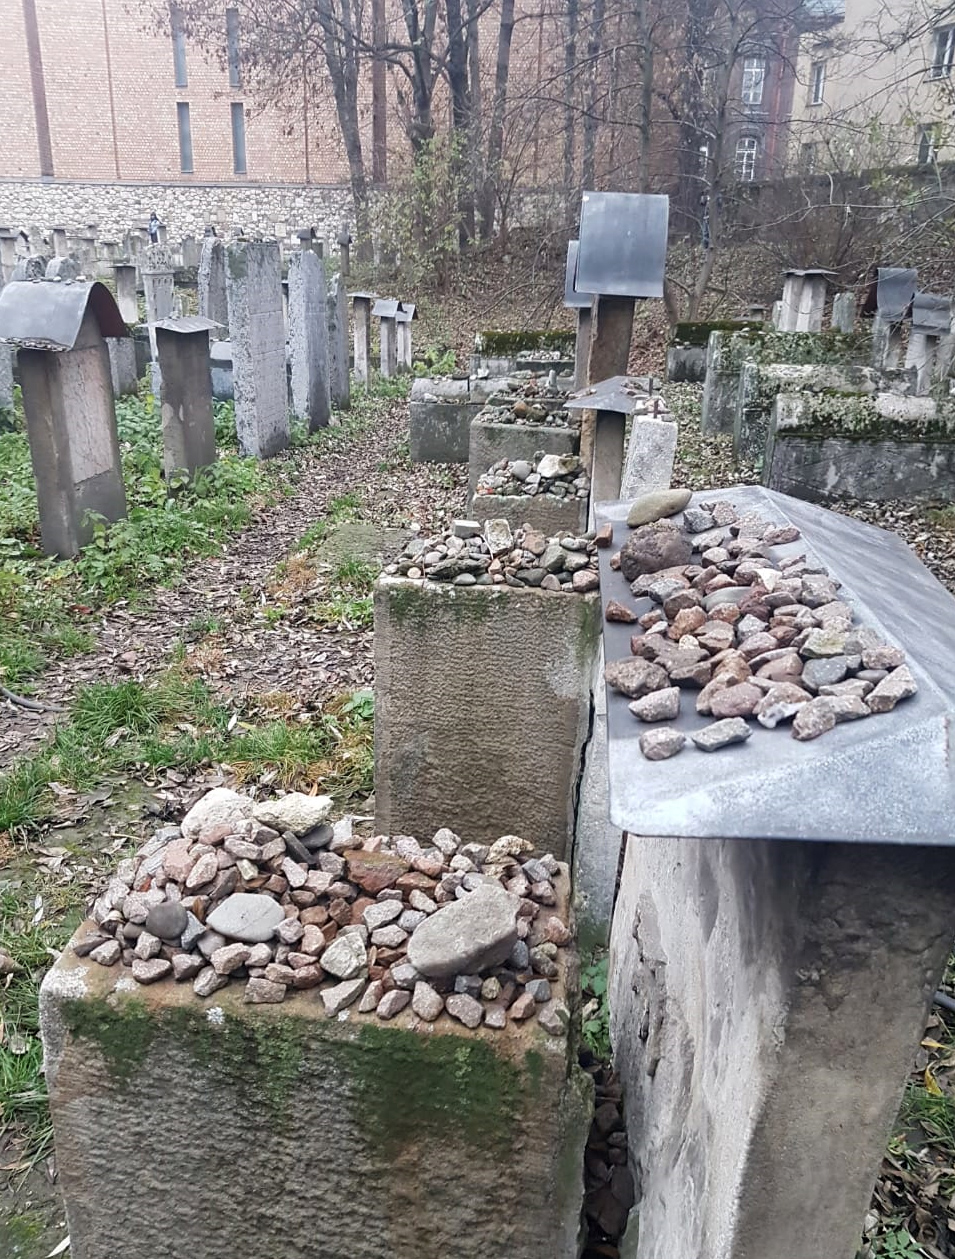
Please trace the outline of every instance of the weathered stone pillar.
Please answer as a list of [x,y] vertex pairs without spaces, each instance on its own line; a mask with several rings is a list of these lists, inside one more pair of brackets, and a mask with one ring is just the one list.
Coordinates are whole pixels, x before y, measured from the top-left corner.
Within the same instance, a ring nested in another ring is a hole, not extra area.
[[832,313],[832,328],[850,336],[854,330],[856,310],[856,301],[855,294],[851,292],[844,292],[836,295],[833,300]]
[[131,396],[137,394],[139,381],[137,371],[135,342],[132,337],[106,338],[114,397]]
[[[65,285],[43,282],[35,284],[9,284],[0,295],[0,339],[19,345],[18,359],[31,458],[36,482],[43,550],[50,555],[73,556],[93,534],[90,512],[113,522],[127,513],[115,417],[109,358],[104,335],[123,336],[126,330],[110,294],[102,285],[85,283]],[[62,330],[63,341],[50,342],[51,328]],[[51,343],[49,351],[29,348],[39,342]]]
[[150,341],[153,359],[157,360],[157,349],[154,328],[155,324],[174,315],[174,266],[171,252],[164,244],[149,245],[144,251],[140,269],[142,278],[146,310],[146,322],[150,331]]
[[906,368],[914,368],[916,373],[916,395],[925,395],[930,392],[935,370],[935,364],[939,338],[910,329],[904,364]]
[[380,321],[380,370],[383,377],[388,379],[394,376],[397,370],[397,348],[396,317],[382,317]]
[[228,329],[228,307],[226,286],[225,247],[221,240],[213,236],[207,236],[203,240],[198,275],[199,314]]
[[231,335],[237,436],[243,453],[267,459],[289,445],[288,395],[279,246],[276,242],[237,242],[229,243],[226,252],[228,319]]
[[199,266],[201,259],[201,249],[195,237],[191,234],[183,237],[180,248],[183,267],[189,269],[195,268]]
[[68,256],[67,232],[65,227],[54,227],[52,230],[52,238],[55,257],[60,258]]
[[663,419],[652,419],[633,416],[620,493],[621,498],[633,498],[652,491],[666,489],[671,485],[678,432],[676,423]]
[[293,413],[304,421],[310,433],[328,425],[331,417],[327,329],[327,299],[324,266],[318,255],[308,248],[290,255],[288,274],[289,330],[291,364],[291,392]]
[[610,990],[615,1063],[623,1081],[637,1184],[641,1186],[638,1259],[702,1256],[720,1259],[853,1259],[859,1247],[863,1218],[955,927],[955,852],[950,848],[789,841],[660,839],[630,836],[610,944]]
[[366,293],[352,293],[354,327],[353,332],[354,373],[357,382],[367,388],[370,383],[371,310],[373,295]]
[[212,465],[216,459],[216,450],[209,349],[209,320],[200,316],[162,321],[156,330],[161,376],[161,412],[164,453],[164,468],[167,478],[185,472],[191,477],[200,469]]
[[396,328],[396,370],[401,373],[412,373],[412,322],[414,318],[414,308],[407,309],[401,305],[395,320]]
[[774,307],[774,324],[780,332],[794,332],[797,328],[804,281],[804,275],[800,272],[787,272],[784,279],[783,294],[781,303]]
[[898,369],[902,358],[902,322],[887,320],[876,314],[872,321],[872,364],[877,370],[894,371]]
[[125,323],[132,325],[140,323],[137,284],[137,268],[133,264],[120,263],[115,266],[114,271],[117,303],[120,313]]
[[13,349],[5,344],[0,344],[0,410],[8,410],[12,408],[14,403],[14,369],[15,357]]
[[578,307],[575,347],[575,357],[574,388],[579,389],[584,387],[587,383],[587,365],[589,360],[592,318],[590,308]]
[[809,274],[804,277],[796,323],[796,332],[818,332],[822,331],[827,290],[827,280],[825,275],[817,274]]
[[569,853],[573,834],[575,787],[589,722],[591,673],[599,634],[599,609],[594,596],[501,586],[461,586],[384,576],[375,585],[376,728],[375,765],[376,824],[383,833],[432,834],[439,820],[483,843],[502,833],[513,833],[553,850],[559,858]]
[[350,404],[349,341],[347,294],[342,274],[333,277],[328,287],[327,305],[327,322],[329,373],[332,405],[340,409],[347,409]]

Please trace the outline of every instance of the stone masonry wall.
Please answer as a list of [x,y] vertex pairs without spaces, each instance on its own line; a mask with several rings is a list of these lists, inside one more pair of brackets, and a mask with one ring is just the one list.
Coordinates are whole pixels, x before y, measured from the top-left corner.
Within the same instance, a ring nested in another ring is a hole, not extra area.
[[350,192],[346,186],[285,185],[281,184],[242,185],[228,184],[174,185],[163,183],[128,183],[12,181],[0,180],[0,224],[16,229],[38,226],[47,234],[52,226],[65,226],[71,234],[95,222],[99,239],[120,239],[131,227],[143,224],[154,208],[168,228],[170,241],[188,234],[201,237],[205,225],[217,219],[226,228],[237,225],[247,232],[282,238],[300,227],[311,226],[332,246],[343,224],[354,219]]

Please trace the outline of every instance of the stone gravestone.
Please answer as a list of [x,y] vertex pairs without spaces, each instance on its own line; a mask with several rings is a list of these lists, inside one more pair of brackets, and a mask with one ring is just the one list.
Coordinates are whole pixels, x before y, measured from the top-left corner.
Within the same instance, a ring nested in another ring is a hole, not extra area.
[[327,299],[328,356],[332,406],[342,409],[349,408],[350,402],[349,350],[347,295],[345,284],[341,275],[336,275],[329,285]]
[[81,273],[77,262],[68,256],[56,256],[46,265],[45,278],[49,280],[55,280],[68,281],[77,279]]
[[295,415],[305,421],[310,432],[329,425],[331,410],[328,357],[326,290],[324,267],[318,255],[308,248],[290,255],[288,277],[289,327],[292,408]]
[[206,236],[203,241],[199,265],[198,280],[199,310],[200,314],[227,329],[228,325],[228,307],[226,287],[225,256],[225,244],[215,236]]
[[46,258],[39,256],[31,256],[22,259],[17,263],[10,278],[11,282],[35,281],[45,278],[48,262]]
[[125,516],[126,506],[106,338],[123,336],[127,332],[111,294],[101,283],[10,284],[0,294],[0,338],[19,347],[18,357],[29,444],[36,483],[43,550],[49,555],[72,556],[92,537],[94,514],[112,522]]
[[161,375],[161,411],[164,453],[164,469],[167,479],[185,471],[191,478],[199,469],[215,463],[216,453],[209,347],[210,321],[201,315],[162,321],[156,329]]
[[134,264],[120,263],[115,266],[114,271],[117,304],[124,322],[129,325],[139,324],[139,307],[137,291],[137,269]]
[[0,282],[6,283],[11,280],[17,264],[16,237],[12,230],[8,227],[0,227]]
[[164,244],[149,245],[144,251],[140,269],[142,277],[146,309],[146,321],[150,331],[150,343],[154,361],[158,358],[154,326],[157,322],[172,317],[174,309],[174,275],[175,269],[171,250]]
[[276,241],[233,241],[226,248],[226,269],[229,324],[231,335],[237,437],[243,453],[260,458],[271,457],[287,447],[290,439],[280,254]]
[[373,295],[365,292],[356,292],[351,295],[353,300],[353,350],[355,379],[367,389],[370,382],[370,344],[371,314]]

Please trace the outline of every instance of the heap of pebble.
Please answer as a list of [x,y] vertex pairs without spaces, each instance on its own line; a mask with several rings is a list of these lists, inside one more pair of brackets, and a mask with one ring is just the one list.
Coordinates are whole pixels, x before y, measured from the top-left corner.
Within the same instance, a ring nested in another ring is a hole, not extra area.
[[481,524],[475,521],[456,520],[449,531],[427,538],[413,536],[399,558],[384,569],[385,574],[447,582],[457,585],[483,585],[506,584],[513,587],[529,586],[554,591],[585,593],[599,588],[594,532],[578,536],[565,535],[548,539],[544,534],[525,526],[512,530],[507,520],[496,518]]
[[476,490],[477,495],[528,496],[548,495],[563,499],[587,499],[590,491],[590,482],[579,457],[573,454],[539,454],[533,463],[527,460],[500,460],[478,479]]
[[[627,521],[635,530],[611,561],[637,597],[651,600],[650,610],[643,613],[612,598],[604,609],[608,620],[639,625],[631,641],[632,658],[609,662],[605,675],[610,686],[630,699],[633,716],[644,723],[670,722],[680,714],[686,690],[695,691],[694,711],[717,719],[688,736],[699,749],[710,752],[747,739],[754,733],[749,718],[770,729],[790,720],[796,740],[813,740],[841,723],[891,711],[898,702],[916,694],[917,685],[900,648],[887,644],[874,629],[853,625],[853,609],[838,596],[839,583],[803,552],[771,560],[769,549],[800,540],[796,526],[778,527],[754,514],[741,515],[726,501],[689,508],[690,491],[663,491],[636,500]],[[640,736],[640,749],[649,760],[664,760],[684,749],[687,736],[672,727],[660,726]],[[682,528],[664,518],[684,510]],[[596,538],[598,546],[611,544],[608,530]]]
[[428,844],[406,836],[357,839],[349,823],[330,824],[331,798],[296,794],[260,803],[221,787],[204,796],[176,827],[164,827],[134,857],[123,861],[92,909],[96,930],[74,941],[74,952],[106,967],[122,963],[140,985],[167,979],[191,983],[197,996],[208,997],[234,980],[243,982],[245,1002],[278,1003],[291,991],[316,990],[329,1017],[350,1007],[388,1021],[409,1007],[416,1018],[431,1024],[445,1014],[468,1027],[504,1028],[508,1023],[534,1019],[550,1034],[561,1035],[570,1019],[567,1007],[555,994],[561,980],[560,950],[573,938],[555,906],[567,900],[568,872],[550,855],[535,858],[530,842],[505,835],[490,846],[464,842],[449,829],[439,830]]
[[580,428],[580,412],[570,412],[561,406],[552,409],[538,401],[521,397],[512,404],[504,405],[491,401],[481,410],[476,418],[478,422],[498,424],[518,424],[530,426],[545,426],[559,428]]

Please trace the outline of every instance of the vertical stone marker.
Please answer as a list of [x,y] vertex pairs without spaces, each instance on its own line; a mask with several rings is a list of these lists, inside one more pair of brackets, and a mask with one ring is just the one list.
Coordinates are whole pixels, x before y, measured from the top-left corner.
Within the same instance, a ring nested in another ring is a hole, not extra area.
[[64,227],[54,227],[52,230],[52,238],[55,257],[65,257],[68,255],[67,232]]
[[274,241],[233,241],[226,248],[226,272],[229,322],[233,360],[236,427],[240,447],[244,453],[260,458],[268,458],[287,448],[290,438],[280,255],[278,243]]
[[333,406],[346,410],[350,405],[349,341],[347,296],[344,278],[340,274],[334,276],[328,288],[327,305],[328,350],[331,399]]
[[0,281],[6,283],[11,280],[17,264],[16,243],[16,236],[9,227],[0,227]]
[[396,321],[400,303],[393,299],[380,299],[375,304],[372,313],[380,319],[380,370],[382,377],[390,380],[397,372],[397,329]]
[[375,295],[365,292],[351,293],[353,304],[353,337],[354,373],[357,382],[367,388],[370,382],[371,310]]
[[289,257],[288,286],[292,408],[295,415],[306,422],[308,431],[312,432],[329,424],[331,413],[328,355],[326,289],[324,266],[318,255],[310,249],[303,249]]
[[203,241],[198,272],[198,288],[199,314],[225,328],[228,328],[228,310],[225,261],[225,244],[215,236],[206,236]]
[[411,373],[413,364],[412,341],[412,321],[417,318],[416,311],[416,306],[412,303],[401,302],[396,317],[396,327],[397,345],[396,364],[398,372]]
[[193,476],[196,471],[215,463],[216,455],[209,348],[209,336],[213,322],[201,316],[164,320],[156,328],[161,376],[161,408],[164,454],[164,469],[168,479],[178,472]]
[[149,328],[151,349],[154,361],[158,358],[155,334],[155,324],[172,316],[174,312],[174,266],[172,252],[165,245],[149,245],[144,251],[140,269],[142,277],[146,309],[146,321]]
[[137,267],[130,263],[118,263],[115,267],[114,272],[116,291],[116,300],[121,316],[126,324],[133,325],[140,323],[137,289]]
[[37,489],[43,550],[49,555],[73,556],[92,535],[91,512],[113,522],[127,514],[106,338],[125,336],[127,331],[110,292],[100,283],[44,283],[8,285],[0,295],[0,339],[17,345],[28,437]]

